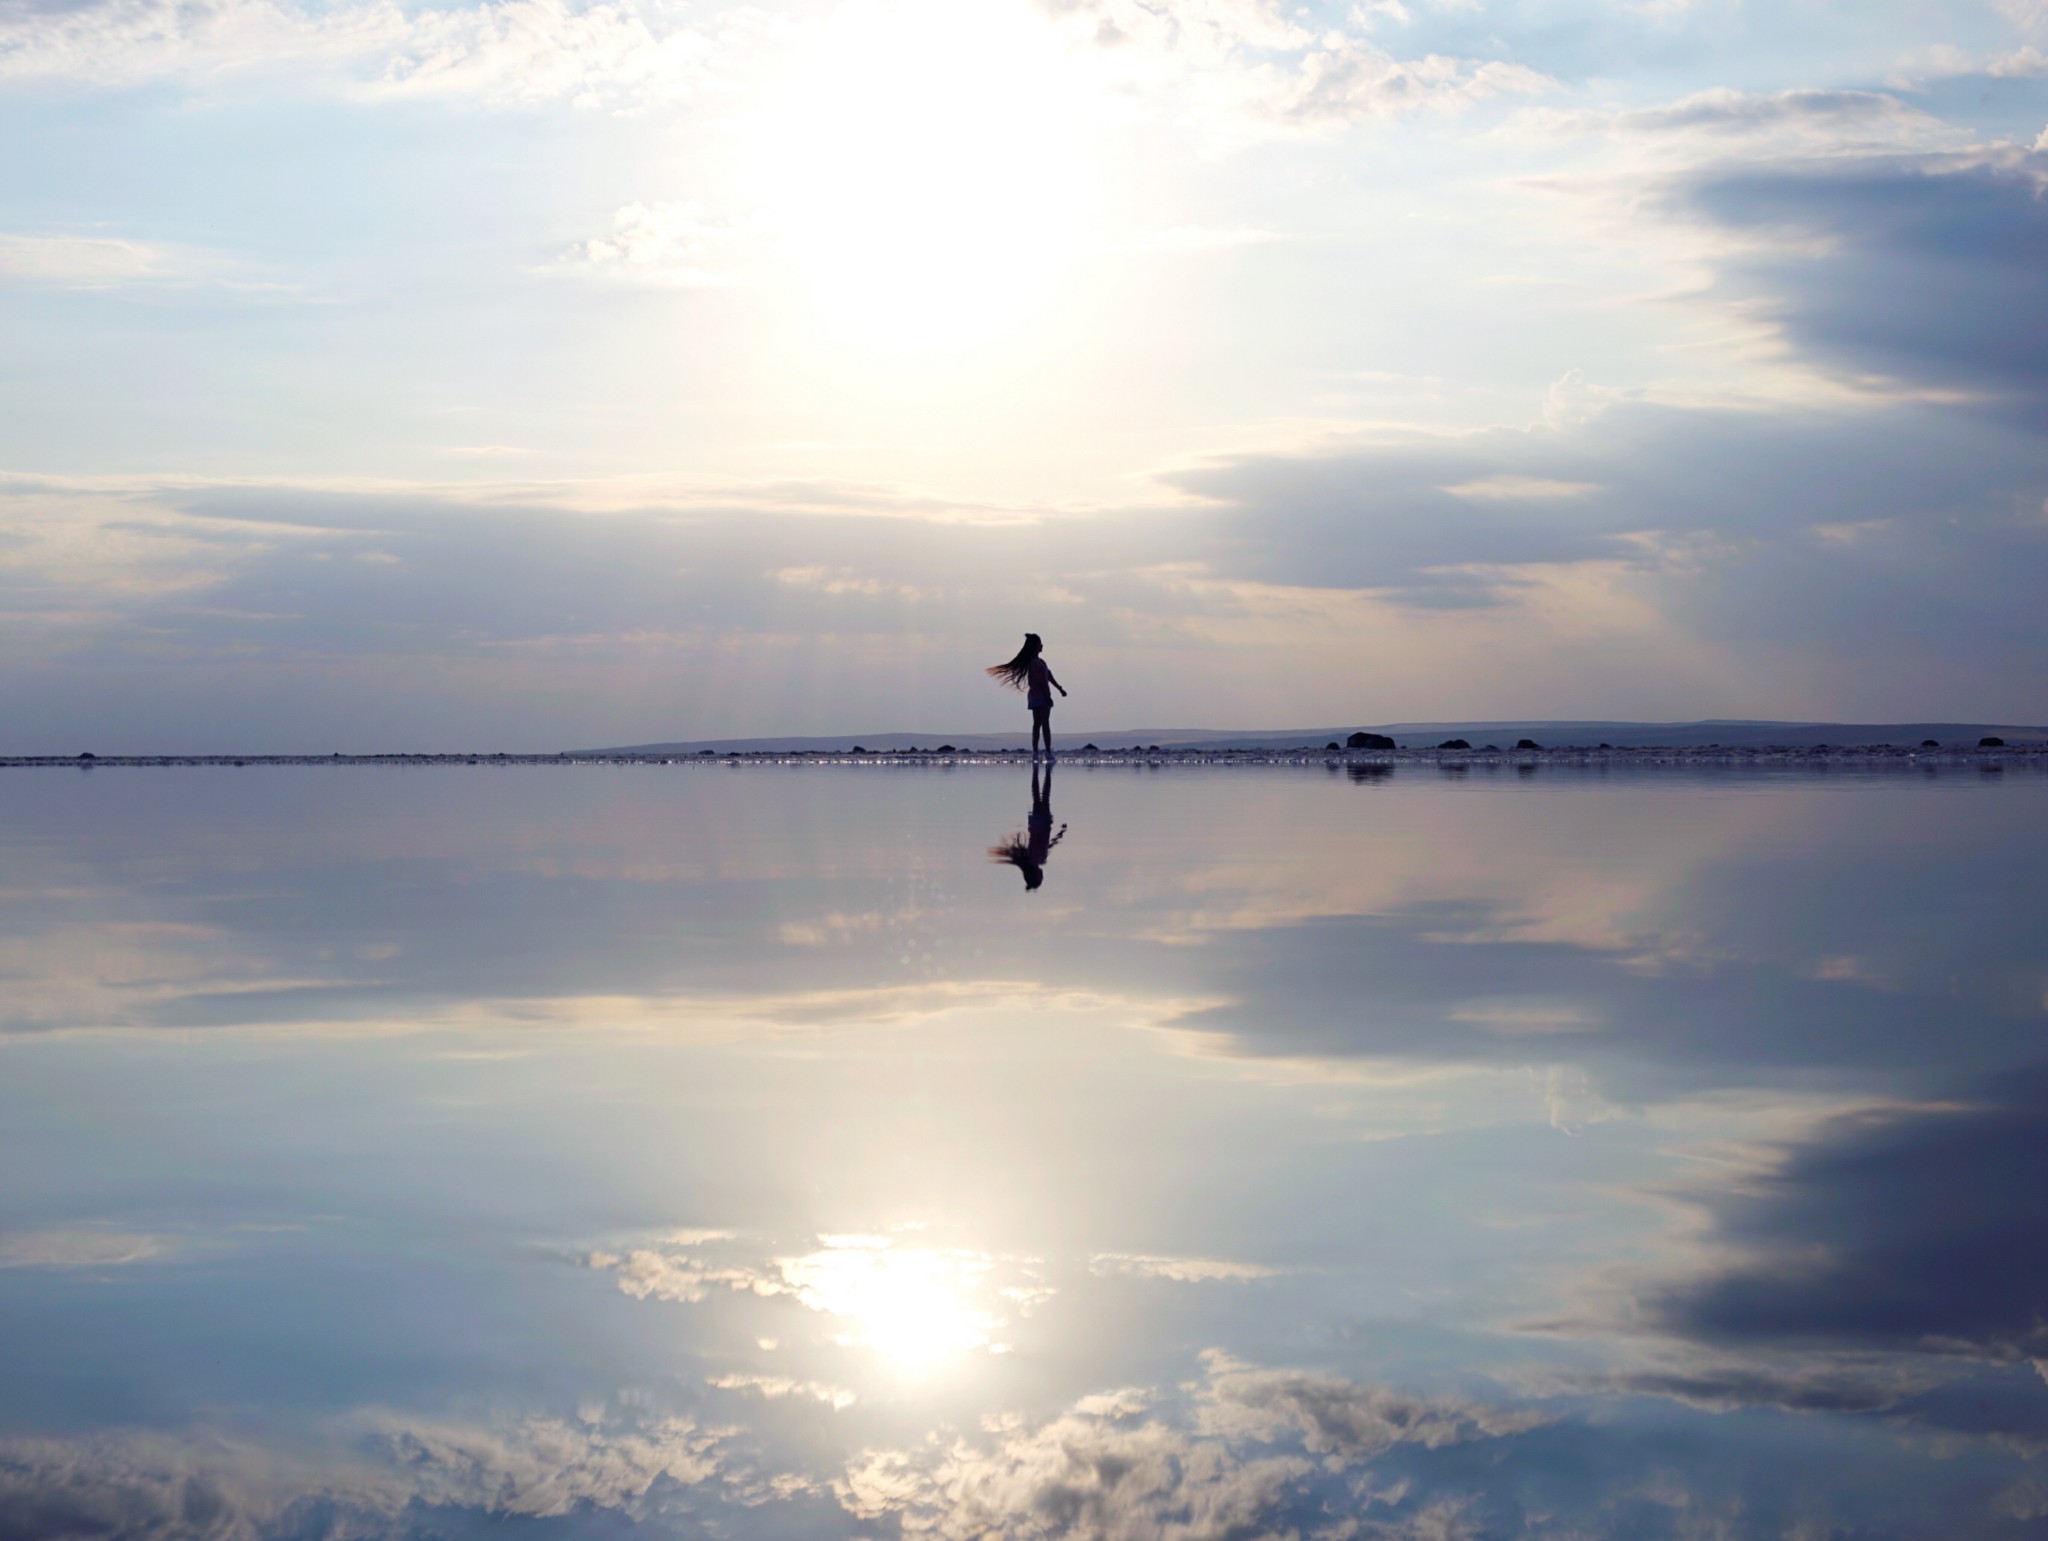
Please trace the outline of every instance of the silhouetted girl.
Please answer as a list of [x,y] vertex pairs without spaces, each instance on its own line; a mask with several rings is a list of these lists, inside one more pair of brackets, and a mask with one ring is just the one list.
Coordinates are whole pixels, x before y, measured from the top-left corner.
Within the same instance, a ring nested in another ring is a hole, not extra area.
[[1027,706],[1032,714],[1031,752],[1036,759],[1041,736],[1048,761],[1053,757],[1049,723],[1049,715],[1053,705],[1051,691],[1057,689],[1063,698],[1068,694],[1053,675],[1042,656],[1043,646],[1041,638],[1036,633],[1027,633],[1022,647],[1015,657],[1006,663],[988,668],[986,673],[1013,688],[1027,691]]
[[1031,773],[1032,805],[1024,838],[1016,837],[989,849],[990,860],[1016,866],[1023,875],[1027,890],[1035,891],[1041,886],[1050,850],[1064,838],[1067,826],[1061,825],[1057,834],[1053,830],[1053,816],[1050,804],[1052,766],[1046,766],[1042,787],[1038,767],[1034,764]]

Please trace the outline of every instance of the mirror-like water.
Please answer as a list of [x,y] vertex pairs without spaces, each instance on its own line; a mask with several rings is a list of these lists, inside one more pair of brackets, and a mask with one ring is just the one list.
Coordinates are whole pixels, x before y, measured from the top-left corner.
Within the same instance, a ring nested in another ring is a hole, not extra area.
[[711,767],[10,772],[0,813],[0,1536],[446,1536],[510,1527],[535,1536],[1592,1536],[2037,1534],[2048,1519],[2048,962],[2041,897],[2048,779],[2034,774],[1326,774],[1321,770],[1026,770]]

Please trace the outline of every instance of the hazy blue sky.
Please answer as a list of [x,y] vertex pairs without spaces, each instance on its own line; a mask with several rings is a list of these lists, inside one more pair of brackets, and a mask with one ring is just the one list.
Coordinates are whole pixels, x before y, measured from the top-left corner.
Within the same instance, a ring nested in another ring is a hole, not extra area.
[[1250,0],[873,0],[756,4],[222,0],[0,0],[0,710],[6,750],[542,748],[725,734],[1021,727],[1023,712],[978,672],[1040,630],[1074,695],[1064,725],[1283,725],[1469,716],[2048,718],[2048,295],[2047,2],[1931,0],[1382,0],[1310,7]]

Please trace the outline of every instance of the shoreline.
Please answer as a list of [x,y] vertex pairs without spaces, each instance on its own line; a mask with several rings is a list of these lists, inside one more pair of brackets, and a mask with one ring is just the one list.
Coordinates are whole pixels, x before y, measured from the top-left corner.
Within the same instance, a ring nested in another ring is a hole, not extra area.
[[[2048,768],[2048,745],[1918,748],[1883,746],[1807,747],[1728,747],[1710,745],[1678,748],[1417,749],[1337,751],[1294,749],[1080,749],[1060,753],[1055,764],[1088,768],[1138,768],[1263,766],[1320,767],[1371,774],[1406,767],[1458,770],[1649,767],[1980,768]],[[892,750],[863,752],[761,751],[690,755],[616,754],[415,753],[300,755],[271,754],[0,756],[0,770],[61,769],[65,770],[378,766],[392,768],[649,766],[666,767],[1015,768],[1035,763],[1025,751]]]

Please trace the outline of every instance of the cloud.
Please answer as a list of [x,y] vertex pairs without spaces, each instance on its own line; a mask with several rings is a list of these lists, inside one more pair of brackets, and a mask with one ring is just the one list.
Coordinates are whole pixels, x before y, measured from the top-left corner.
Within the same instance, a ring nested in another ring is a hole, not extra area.
[[740,1470],[720,1452],[726,1436],[702,1430],[689,1417],[652,1415],[600,1424],[537,1416],[493,1422],[427,1419],[385,1412],[363,1412],[319,1440],[260,1442],[214,1433],[105,1433],[72,1438],[0,1438],[0,1531],[14,1541],[53,1541],[83,1535],[117,1535],[145,1541],[254,1541],[308,1535],[396,1533],[404,1517],[469,1515],[530,1521],[557,1518],[593,1508],[646,1518],[681,1491],[718,1484]]
[[1890,1412],[1928,1389],[1934,1379],[1890,1363],[1772,1362],[1703,1358],[1656,1367],[1560,1377],[1551,1383],[1558,1389],[1578,1393],[1658,1396],[1718,1414],[1763,1407],[1793,1413],[1857,1415]]
[[1944,1460],[1938,1494],[1900,1483],[1899,1445],[1828,1444],[1841,1484],[1817,1505],[1799,1434],[1771,1430],[1772,1459],[1719,1468],[1699,1456],[1697,1431],[1655,1422],[1590,1423],[1450,1396],[1421,1396],[1357,1380],[1246,1366],[1211,1353],[1197,1378],[1172,1392],[1128,1389],[1083,1396],[1052,1416],[992,1415],[968,1433],[944,1424],[839,1452],[814,1440],[862,1436],[858,1408],[819,1421],[801,1452],[755,1428],[709,1427],[694,1416],[593,1402],[570,1418],[539,1414],[478,1419],[365,1410],[335,1418],[310,1435],[269,1428],[259,1440],[203,1430],[0,1439],[0,1530],[26,1541],[104,1533],[160,1541],[296,1541],[307,1536],[461,1536],[503,1526],[735,1534],[874,1535],[1003,1541],[1193,1541],[1224,1536],[1292,1536],[1319,1541],[1444,1541],[1523,1533],[1667,1535],[1780,1533],[1799,1521],[1879,1530],[1938,1512],[1944,1521],[2027,1498],[2008,1461]]
[[0,13],[0,79],[56,81],[115,89],[168,79],[197,90],[231,77],[323,78],[334,89],[368,98],[451,96],[508,106],[563,99],[580,106],[626,106],[673,98],[702,81],[716,45],[705,35],[624,0],[575,5],[561,0],[495,0],[491,3],[407,10],[389,0],[365,0],[322,8],[303,8],[276,0],[35,0]]
[[0,1269],[37,1268],[75,1270],[126,1266],[160,1259],[175,1251],[176,1241],[166,1236],[91,1227],[77,1227],[0,1235]]
[[[1040,0],[1040,8],[1060,22],[1111,78],[1165,102],[1180,98],[1195,106],[1194,119],[1209,133],[1228,122],[1237,134],[1337,128],[1414,112],[1460,110],[1494,97],[1544,92],[1557,86],[1549,77],[1516,62],[1435,54],[1399,59],[1360,31],[1314,30],[1270,0],[1215,0],[1187,7],[1158,0]],[[1369,28],[1372,13],[1361,11],[1357,20]]]
[[689,1486],[708,1482],[719,1474],[722,1432],[703,1430],[688,1416],[657,1416],[606,1429],[538,1415],[502,1425],[391,1416],[368,1419],[368,1443],[393,1466],[403,1471],[407,1500],[432,1506],[470,1508],[492,1514],[544,1518],[562,1516],[584,1506],[630,1509],[663,1482]]
[[1662,153],[1676,152],[1704,159],[1757,154],[1779,162],[1794,156],[1845,156],[1887,151],[1961,147],[1969,141],[1967,132],[1888,92],[1805,88],[1759,93],[1717,86],[1656,106],[1604,110],[1585,108],[1533,107],[1517,114],[1502,130],[1510,137],[1539,138],[1595,135]]
[[1664,1331],[1707,1344],[1825,1348],[1968,1357],[2006,1363],[2048,1358],[2038,1281],[2048,1270],[2048,1222],[2034,1205],[2014,1201],[2048,1160],[2048,1073],[2036,1068],[1989,1084],[1981,1100],[1962,1106],[1875,1112],[1841,1119],[1812,1140],[1787,1150],[1779,1164],[1736,1191],[1702,1200],[1713,1222],[1711,1242],[1725,1256],[1687,1277],[1641,1290],[1638,1308]]
[[1514,1378],[1544,1394],[1652,1396],[1720,1414],[1756,1409],[1838,1418],[1871,1416],[2033,1456],[2048,1450],[2048,1411],[2038,1384],[2048,1359],[2037,1281],[2048,1252],[2048,1228],[2030,1205],[2015,1201],[2048,1148],[2048,1073],[2037,1065],[1994,1077],[1969,1101],[1880,1105],[1821,1119],[1798,1137],[1752,1149],[1738,1169],[1660,1196],[1691,1214],[1665,1264],[1606,1268],[1589,1280],[1588,1304],[1574,1321],[1529,1324],[1537,1330],[1612,1335],[1622,1363],[1598,1372],[1539,1371]]
[[[2026,886],[2024,859],[2002,849],[2012,830],[1996,821],[1947,828],[1941,841],[1880,838],[1876,827],[1822,859],[1793,852],[1790,832],[1815,812],[1798,801],[1758,799],[1687,831],[1663,828],[1650,806],[1631,808],[1617,787],[1601,790],[1602,833],[1588,824],[1539,844],[1502,820],[1468,832],[1456,855],[1442,842],[1422,842],[1383,863],[1377,892],[1310,889],[1298,912],[1234,913],[1225,887],[1207,910],[1192,905],[1148,923],[1183,942],[1175,963],[1181,987],[1213,1001],[1175,1016],[1170,1029],[1198,1052],[1334,1066],[1521,1066],[1586,1072],[1607,1100],[1633,1105],[1714,1089],[1801,1086],[1911,1096],[1959,1066],[2028,1062],[2038,1050],[2039,985],[2007,986],[2014,960],[2030,956],[2025,908],[1993,903],[1946,921],[1931,919],[1919,895],[1946,887],[2009,894]],[[1626,877],[1557,858],[1559,850],[1614,836],[1635,855]],[[1817,965],[1854,937],[1861,966],[1853,977]]]
[[[1035,1262],[965,1248],[907,1245],[890,1236],[826,1235],[807,1251],[778,1255],[757,1242],[720,1245],[717,1260],[706,1261],[697,1241],[587,1255],[584,1265],[616,1275],[620,1291],[636,1298],[698,1304],[718,1290],[791,1301],[818,1315],[820,1336],[835,1344],[873,1349],[892,1362],[925,1363],[967,1352],[1008,1352],[1007,1331],[1054,1294]],[[756,1384],[770,1396],[798,1389],[794,1381],[780,1393]]]
[[[2025,716],[2022,676],[2048,666],[2048,628],[2030,597],[2048,577],[2048,444],[2012,414],[1930,402],[1895,402],[1817,410],[1684,408],[1621,402],[1571,427],[1332,444],[1317,452],[1241,455],[1166,473],[1168,484],[1213,506],[1209,518],[1192,518],[1210,574],[1275,585],[1364,591],[1417,617],[1409,645],[1455,650],[1457,636],[1423,626],[1428,613],[1497,610],[1549,650],[1577,630],[1617,638],[1635,631],[1639,657],[1659,656],[1667,690],[1690,670],[1725,668],[1745,689],[1789,664],[1812,682],[1817,715],[1894,717],[1911,701],[1954,701],[1960,650],[1969,649],[1974,682],[2005,675],[1995,694]],[[1613,664],[1585,657],[1566,671],[1583,680],[1608,675]],[[1882,703],[1857,677],[1874,668],[1891,681]],[[1528,496],[1559,485],[1586,489],[1569,496]],[[2031,325],[2017,299],[2014,333]]]
[[410,13],[404,35],[382,59],[376,77],[365,87],[372,96],[450,96],[508,105],[564,100],[580,107],[635,106],[678,98],[705,80],[715,60],[716,43],[695,29],[667,24],[659,10],[644,10],[629,1],[576,5],[559,0],[497,0],[489,4]]
[[1442,488],[1446,492],[1465,499],[1518,500],[1571,498],[1600,490],[1596,484],[1503,474],[1497,474]]
[[1541,93],[1556,88],[1556,81],[1526,66],[1502,60],[1479,61],[1436,55],[1401,61],[1359,39],[1345,39],[1308,53],[1295,80],[1270,100],[1270,109],[1281,118],[1308,122],[1348,123],[1420,110],[1445,111],[1471,106],[1493,97]]
[[[1719,602],[1739,606],[1742,586],[1774,568],[1796,569],[1802,606],[1773,585],[1771,623],[1811,620],[1819,607],[1844,623],[1870,624],[1874,637],[1917,608],[1942,602],[1927,563],[1962,562],[1996,591],[2004,564],[2039,562],[2032,510],[2048,487],[2048,451],[2032,437],[1959,421],[1952,411],[1921,407],[1793,412],[1687,409],[1623,403],[1569,428],[1394,439],[1313,453],[1242,455],[1168,473],[1168,484],[1217,505],[1211,560],[1217,570],[1270,582],[1371,589],[1419,607],[1503,604],[1539,569],[1614,561],[1653,579],[1662,615],[1698,614]],[[1814,527],[1895,519],[1895,543],[1852,552],[1812,544]],[[1740,544],[1706,561],[1715,571],[1685,578],[1671,567],[1676,542],[1702,535]],[[1881,611],[1863,593],[1852,606],[1836,601],[1844,581],[1865,586],[1889,568],[1896,588]],[[2021,622],[2015,594],[1999,596],[1991,612]],[[1969,458],[1946,453],[1960,436],[1978,447]],[[1979,587],[1971,611],[1981,619],[1991,593]],[[1746,623],[1767,607],[1740,605]]]
[[2048,424],[2048,303],[2032,280],[2047,231],[2048,157],[2010,150],[1949,157],[1868,158],[1849,163],[1748,168],[1703,175],[1678,187],[1671,205],[1748,240],[1750,250],[1726,260],[1722,282],[1727,292],[1743,297],[1802,354],[1837,368],[1983,396],[2035,429]]
[[1424,1398],[1315,1373],[1252,1367],[1213,1351],[1205,1357],[1211,1377],[1198,1411],[1198,1425],[1212,1434],[1269,1441],[1293,1437],[1312,1455],[1348,1460],[1366,1459],[1398,1445],[1411,1444],[1432,1450],[1529,1432],[1551,1421],[1547,1415],[1530,1410],[1512,1411],[1446,1398]]
[[696,205],[634,203],[616,211],[613,233],[579,243],[544,271],[555,274],[601,278],[670,287],[719,286],[737,281],[759,256],[760,232],[748,222],[715,218]]
[[1252,1280],[1273,1277],[1280,1271],[1265,1265],[1222,1259],[1103,1253],[1092,1256],[1089,1261],[1090,1270],[1100,1275],[1117,1275],[1159,1279],[1185,1283]]
[[40,0],[0,12],[0,79],[55,80],[116,88],[174,76],[195,80],[236,71],[287,68],[312,62],[333,64],[372,56],[391,48],[404,37],[405,18],[395,5],[346,5],[326,12],[304,12],[266,0],[100,0],[68,5]]
[[822,1402],[837,1410],[852,1406],[858,1399],[857,1394],[849,1389],[813,1381],[801,1381],[790,1377],[739,1373],[730,1373],[709,1378],[706,1383],[717,1389],[755,1392],[766,1399],[774,1400],[792,1397]]
[[[686,721],[706,738],[758,731],[882,731],[902,700],[925,701],[943,733],[991,721],[977,667],[988,616],[1035,611],[1059,594],[1062,649],[1096,676],[1101,720],[1194,711],[1258,720],[1353,710],[1355,673],[1298,666],[1332,625],[1351,629],[1380,661],[1381,700],[1441,701],[1428,717],[1539,698],[1566,712],[1619,699],[1656,703],[1655,715],[1914,716],[1937,700],[1954,716],[2019,717],[2048,658],[2048,624],[2035,600],[2048,575],[2048,447],[2015,408],[1880,395],[1824,408],[1705,408],[1612,399],[1559,410],[1557,425],[1451,434],[1360,434],[1294,450],[1231,454],[1163,471],[1155,499],[1093,512],[962,507],[906,489],[820,483],[358,489],[213,485],[0,484],[0,630],[7,634],[20,746],[55,752],[248,748],[565,747],[660,740]],[[1276,670],[1303,706],[1271,705]],[[1197,655],[1214,663],[1199,693],[1186,666]]]
[[583,1259],[587,1267],[615,1274],[620,1292],[637,1299],[653,1299],[689,1304],[703,1302],[714,1289],[780,1291],[780,1282],[757,1270],[707,1266],[695,1258],[649,1248],[636,1248],[622,1255],[598,1249]]
[[1380,1484],[1366,1474],[1374,1459],[1402,1446],[1424,1455],[1471,1443],[1509,1440],[1546,1420],[1448,1399],[1428,1399],[1301,1372],[1257,1370],[1211,1354],[1184,1421],[1148,1414],[1145,1397],[1094,1398],[1042,1424],[1011,1427],[993,1440],[960,1438],[915,1449],[870,1451],[850,1462],[836,1486],[844,1507],[861,1522],[900,1524],[904,1533],[942,1538],[1087,1536],[1109,1541],[1185,1541],[1223,1535],[1456,1535],[1439,1527],[1461,1508],[1458,1499],[1391,1474]]
[[[33,0],[0,14],[0,78],[120,89],[165,80],[199,91],[231,80],[308,79],[366,101],[444,96],[514,108],[552,101],[627,111],[695,97],[728,84],[727,46],[740,37],[756,42],[773,21],[744,7],[702,21],[658,0],[498,0],[439,8],[406,8],[390,0],[312,7],[277,0]],[[1246,127],[1324,127],[1553,89],[1554,81],[1512,61],[1439,55],[1399,60],[1357,32],[1310,31],[1262,0],[1222,0],[1194,9],[1148,0],[1054,0],[1043,8],[1097,54],[1097,63],[1126,84],[1171,95],[1187,93]]]
[[211,254],[169,244],[108,237],[55,234],[0,234],[0,279],[80,290],[181,286],[224,279],[226,264]]
[[163,1020],[194,1000],[224,1001],[336,986],[337,978],[281,975],[269,960],[216,927],[160,919],[112,918],[93,925],[46,917],[41,924],[24,918],[16,934],[0,941],[0,977],[8,986],[6,1029],[34,1031],[86,1024],[117,1030]]
[[[467,1534],[481,1522],[564,1520],[755,1533],[764,1521],[822,1535],[871,1534],[875,1526],[932,1538],[1094,1536],[1107,1541],[1184,1541],[1224,1534],[1427,1535],[1429,1518],[1466,1504],[1453,1492],[1464,1472],[1376,1474],[1375,1463],[1398,1449],[1426,1462],[1468,1445],[1503,1446],[1541,1420],[1455,1400],[1411,1397],[1352,1382],[1251,1369],[1214,1356],[1179,1400],[1131,1390],[1088,1396],[1051,1419],[996,1418],[972,1437],[942,1426],[906,1446],[857,1449],[843,1458],[812,1450],[823,1476],[770,1463],[752,1432],[630,1404],[591,1403],[572,1418],[535,1414],[463,1419],[364,1408],[307,1431],[266,1430],[260,1440],[202,1429],[0,1438],[0,1530],[23,1541],[106,1533],[158,1541],[271,1541],[308,1535]],[[730,1387],[784,1395],[765,1378],[736,1376]]]

